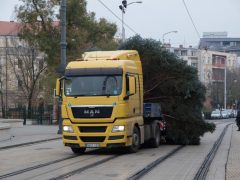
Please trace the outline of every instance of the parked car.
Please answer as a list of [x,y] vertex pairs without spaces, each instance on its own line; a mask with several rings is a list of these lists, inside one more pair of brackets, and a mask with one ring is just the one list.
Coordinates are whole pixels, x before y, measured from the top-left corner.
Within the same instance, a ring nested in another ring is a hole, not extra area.
[[237,110],[233,110],[233,117],[236,118],[237,116]]
[[218,119],[222,118],[222,116],[220,110],[214,110],[216,111],[212,111],[211,115],[211,119]]
[[221,113],[221,117],[225,119],[229,118],[229,114],[228,110],[222,110]]
[[229,118],[234,118],[234,110],[232,109],[227,109],[228,114]]

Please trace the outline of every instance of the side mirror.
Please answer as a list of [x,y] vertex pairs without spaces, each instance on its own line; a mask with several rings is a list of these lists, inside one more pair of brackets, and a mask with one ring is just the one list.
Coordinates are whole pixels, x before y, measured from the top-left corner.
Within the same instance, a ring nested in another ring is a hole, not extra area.
[[129,91],[130,95],[132,95],[136,93],[136,84],[135,77],[131,76],[129,76]]
[[55,96],[59,97],[60,95],[61,86],[60,79],[57,79],[56,81],[56,85]]

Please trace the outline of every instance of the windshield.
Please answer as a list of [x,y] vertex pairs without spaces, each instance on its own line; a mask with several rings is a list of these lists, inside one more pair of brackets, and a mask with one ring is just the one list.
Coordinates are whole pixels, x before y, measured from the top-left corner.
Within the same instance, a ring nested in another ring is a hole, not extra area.
[[64,88],[65,86],[65,95],[68,96],[116,96],[121,94],[122,88],[122,76],[120,75],[105,75],[103,76],[88,76],[68,77],[66,78]]

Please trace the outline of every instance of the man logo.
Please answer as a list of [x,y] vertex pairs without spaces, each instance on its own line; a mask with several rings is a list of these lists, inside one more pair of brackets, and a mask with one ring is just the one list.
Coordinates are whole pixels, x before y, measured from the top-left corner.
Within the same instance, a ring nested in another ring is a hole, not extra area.
[[89,110],[84,110],[84,114],[88,114],[90,117],[94,117],[96,114],[100,114],[100,110],[98,109],[93,109]]
[[90,117],[94,117],[94,110],[90,110]]

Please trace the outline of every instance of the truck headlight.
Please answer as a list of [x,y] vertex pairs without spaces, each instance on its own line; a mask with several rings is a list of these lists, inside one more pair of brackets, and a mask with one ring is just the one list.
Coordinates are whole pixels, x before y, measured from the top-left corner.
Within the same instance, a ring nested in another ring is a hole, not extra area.
[[122,125],[118,125],[120,126],[113,126],[112,131],[113,132],[121,132],[125,130],[125,127]]
[[72,126],[63,126],[63,131],[66,132],[73,133],[74,132]]

